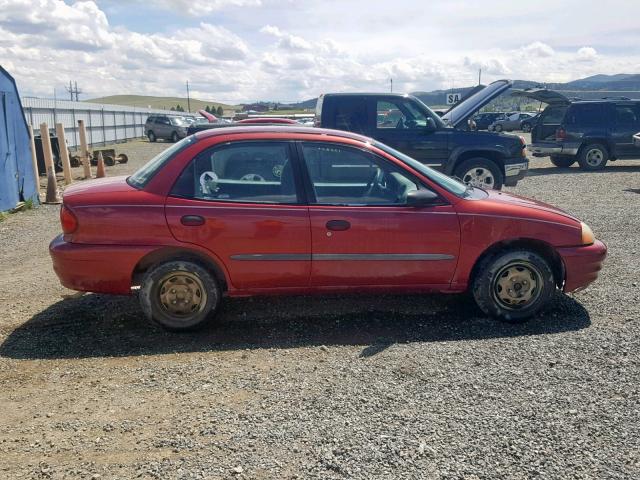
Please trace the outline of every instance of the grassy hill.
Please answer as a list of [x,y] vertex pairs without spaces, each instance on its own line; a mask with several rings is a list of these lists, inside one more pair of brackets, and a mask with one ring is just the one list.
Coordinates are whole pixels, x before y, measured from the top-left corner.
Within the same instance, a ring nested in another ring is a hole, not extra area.
[[[171,107],[175,107],[179,104],[187,111],[187,101],[186,97],[162,97],[135,95],[112,95],[88,100],[87,101],[93,103],[113,105],[133,106],[142,108],[163,109],[170,110]],[[206,106],[213,107],[222,106],[225,113],[234,111],[239,109],[238,107],[217,102],[211,101],[207,101],[191,98],[190,100],[191,110],[194,112],[201,109],[205,109]]]

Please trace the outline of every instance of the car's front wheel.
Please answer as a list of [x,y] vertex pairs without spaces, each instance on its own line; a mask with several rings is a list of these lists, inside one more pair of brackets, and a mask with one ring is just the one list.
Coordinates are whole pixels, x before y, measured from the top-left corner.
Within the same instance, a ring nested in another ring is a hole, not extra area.
[[464,183],[476,187],[487,189],[492,189],[501,190],[504,180],[504,176],[497,164],[485,158],[478,157],[469,159],[462,162],[455,170],[454,175],[460,179]]
[[503,126],[499,124],[494,127],[494,130],[499,133],[500,132],[502,132],[503,128]]
[[157,138],[154,132],[150,130],[147,134],[148,140],[151,142],[156,142]]
[[532,126],[531,128],[531,124],[527,123],[523,123],[521,129],[522,127],[522,131],[526,133],[531,132]]
[[472,283],[472,292],[478,306],[484,313],[502,320],[515,323],[527,320],[541,310],[548,302],[556,288],[552,269],[548,262],[537,253],[527,250],[518,250],[505,251],[493,256],[484,259],[478,267],[478,272]]
[[179,138],[177,132],[174,131],[171,136],[171,141],[174,143],[178,142]]
[[550,158],[551,163],[556,166],[562,168],[567,168],[574,164],[576,160],[576,158],[572,156],[564,155],[551,155]]
[[139,295],[142,308],[147,318],[168,330],[179,331],[191,330],[203,326],[216,312],[220,306],[221,291],[216,280],[212,274],[200,265],[190,261],[175,260],[159,264],[149,270],[145,275],[142,282]]

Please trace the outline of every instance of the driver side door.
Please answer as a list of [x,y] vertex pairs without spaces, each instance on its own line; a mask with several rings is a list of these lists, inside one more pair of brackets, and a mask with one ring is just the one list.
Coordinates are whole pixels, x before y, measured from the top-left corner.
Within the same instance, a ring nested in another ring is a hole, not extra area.
[[449,285],[455,269],[459,252],[460,234],[457,216],[452,206],[446,203],[423,208],[408,207],[405,200],[409,191],[429,188],[395,164],[368,151],[349,146],[324,142],[302,142],[298,150],[303,159],[308,192],[312,258],[311,285],[317,287],[399,286]]
[[408,155],[425,164],[440,165],[444,163],[449,156],[448,147],[448,133],[440,129],[432,129],[427,126],[427,115],[415,106],[410,99],[393,97],[383,98],[378,97],[371,100],[375,103],[372,107],[376,113],[375,131],[372,136],[384,143]]

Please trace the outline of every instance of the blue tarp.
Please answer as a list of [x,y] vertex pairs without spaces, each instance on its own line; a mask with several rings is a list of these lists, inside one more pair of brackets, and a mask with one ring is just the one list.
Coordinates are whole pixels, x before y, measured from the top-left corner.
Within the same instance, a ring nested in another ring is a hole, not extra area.
[[38,202],[38,195],[36,191],[32,161],[28,128],[14,79],[5,69],[0,66],[0,211],[8,210],[16,206],[18,202],[32,199],[35,206]]

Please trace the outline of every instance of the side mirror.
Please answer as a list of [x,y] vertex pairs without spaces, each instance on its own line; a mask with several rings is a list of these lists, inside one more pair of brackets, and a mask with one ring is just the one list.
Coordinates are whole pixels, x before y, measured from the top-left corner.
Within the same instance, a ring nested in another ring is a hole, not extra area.
[[426,128],[428,131],[432,131],[437,129],[437,127],[435,122],[432,117],[428,117],[426,120]]
[[439,203],[440,198],[436,193],[430,190],[424,189],[419,190],[414,190],[407,193],[406,202],[407,206],[418,207],[424,207],[432,205]]

